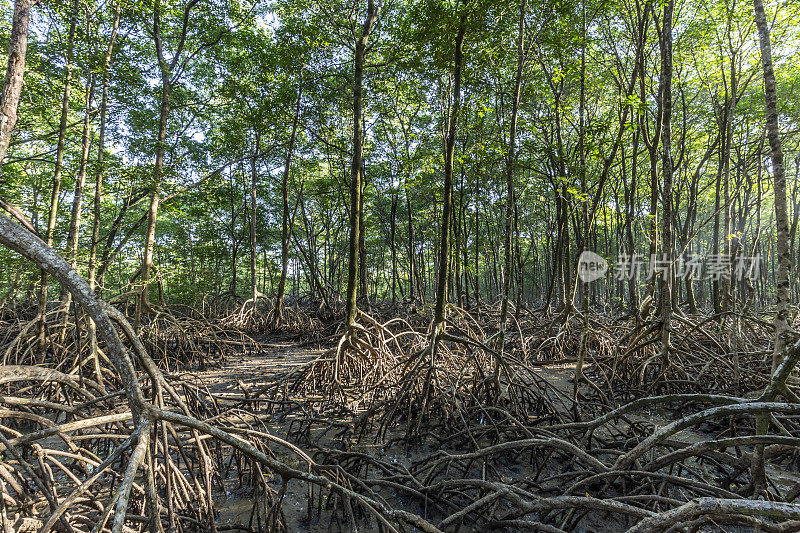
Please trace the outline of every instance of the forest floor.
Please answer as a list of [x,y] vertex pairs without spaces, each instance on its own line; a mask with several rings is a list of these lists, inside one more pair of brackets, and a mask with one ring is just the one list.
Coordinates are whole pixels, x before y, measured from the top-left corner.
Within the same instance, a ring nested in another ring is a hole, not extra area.
[[[195,376],[195,385],[206,387],[220,403],[221,410],[233,407],[245,399],[246,391],[263,387],[294,369],[312,361],[335,345],[323,345],[317,348],[306,347],[299,339],[283,336],[263,336],[255,339],[258,347],[226,358],[212,368],[194,373],[183,374],[182,379],[190,381]],[[248,523],[253,513],[253,499],[247,490],[237,490],[235,474],[226,479],[227,494],[217,493],[218,529],[257,529],[257,525]],[[403,445],[399,428],[389,431],[389,446],[378,442],[374,436],[364,437],[354,451],[367,454],[379,460],[386,460],[409,469],[421,459],[431,455],[435,451],[428,445],[414,446],[413,449]],[[307,514],[308,498],[307,487],[295,481],[288,489],[282,506],[287,532],[322,532],[331,530],[331,524],[317,519],[310,520]],[[537,372],[565,395],[571,394],[575,364],[553,365],[538,367]],[[292,441],[292,424],[298,418],[279,415],[266,415],[266,424],[275,436]],[[426,513],[423,507],[407,501],[391,490],[381,494],[390,501],[424,517]],[[582,528],[575,533],[612,532],[623,528],[622,522],[610,521],[592,523],[588,529]],[[510,481],[515,476],[525,476],[525,465],[511,465],[505,477]],[[288,450],[278,456],[281,460],[298,465],[297,455]],[[321,447],[335,445],[336,437],[325,436],[317,442]],[[318,424],[315,430],[324,431],[324,424]],[[252,406],[251,412],[258,413],[258,406]],[[454,454],[461,450],[449,450]],[[350,420],[339,420],[346,424]],[[276,490],[280,487],[276,481]]]
[[[375,434],[362,435],[356,442],[343,437],[354,417],[345,415],[339,420],[321,419],[300,430],[296,427],[309,419],[301,415],[261,408],[261,403],[257,398],[248,403],[249,391],[262,389],[318,358],[335,345],[319,344],[312,348],[298,338],[284,336],[256,336],[255,344],[245,351],[225,357],[210,368],[200,371],[183,373],[181,379],[207,389],[216,400],[221,411],[248,404],[248,415],[264,424],[271,434],[308,451],[309,442],[317,451],[346,446],[346,451],[366,455],[376,461],[389,462],[408,472],[437,453],[458,454],[464,451],[459,449],[439,449],[427,442],[410,445],[403,437],[402,421],[381,439]],[[229,470],[224,480],[225,494],[220,491],[215,495],[218,530],[245,531],[261,530],[254,507],[264,503],[254,501],[251,491]],[[289,483],[283,499],[282,512],[286,530],[290,532],[320,532],[340,528],[347,529],[347,524],[334,522],[336,514],[309,513],[309,504],[324,505],[310,497],[308,485],[295,481]],[[575,369],[575,363],[538,365],[534,371],[564,397],[572,395]],[[498,471],[493,471],[493,476],[509,483],[525,479],[558,474],[563,465],[537,471],[530,461],[521,457],[518,462],[510,462]],[[611,515],[586,517],[573,531],[579,533],[623,531],[627,529],[626,520]],[[380,495],[394,506],[429,518],[431,513],[426,506],[391,489],[379,490]],[[665,410],[654,408],[630,416],[629,420],[652,427],[654,431],[667,425],[675,417]],[[687,446],[716,439],[715,432],[690,428],[673,435],[673,441]],[[768,475],[786,491],[800,482],[800,473],[788,468],[768,466]],[[294,450],[277,447],[276,458],[296,467],[303,466]],[[736,533],[751,530],[737,526],[728,526],[717,531]],[[476,465],[470,477],[486,479],[486,473]],[[458,531],[479,531],[481,527],[462,523]],[[598,437],[612,439],[615,433],[599,429]],[[712,471],[695,461],[691,461],[689,467]],[[331,432],[331,423],[341,423],[340,432]],[[280,487],[280,481],[276,479],[271,483],[276,492]],[[622,423],[614,427],[616,434],[626,425]]]
[[[231,407],[241,402],[245,397],[245,391],[263,386],[277,377],[318,357],[324,350],[297,346],[301,343],[283,337],[266,337],[256,340],[259,350],[251,349],[237,355],[229,356],[211,368],[195,373],[195,385],[205,385],[220,403],[220,408]],[[218,493],[215,498],[219,515],[217,522],[220,529],[245,530],[258,528],[257,524],[249,524],[253,511],[253,498],[249,491],[237,486],[236,474],[230,473],[223,481],[226,487],[226,494]],[[327,531],[325,527],[315,527],[308,523],[306,513],[308,502],[305,486],[297,482],[290,484],[284,497],[283,511],[288,532]],[[273,435],[290,440],[289,431],[292,419],[267,415],[266,425]],[[280,459],[297,466],[298,461],[295,453],[278,454]],[[257,414],[257,405],[250,410]],[[186,380],[191,374],[182,376]]]
[[[151,321],[138,338],[123,329],[139,363],[153,373],[151,353],[166,374],[141,381],[164,417],[177,423],[157,428],[152,468],[124,478],[144,488],[149,470],[163,481],[151,491],[163,499],[162,521],[179,520],[183,531],[291,532],[356,531],[542,531],[557,533],[681,531],[737,533],[751,531],[789,533],[800,530],[800,424],[799,379],[786,373],[788,403],[764,398],[769,351],[769,322],[757,316],[717,323],[705,316],[679,317],[666,366],[659,350],[658,322],[591,315],[588,327],[579,317],[523,315],[506,336],[503,352],[497,350],[496,310],[489,308],[468,313],[455,307],[446,334],[437,342],[425,327],[429,318],[388,309],[379,316],[362,315],[354,333],[343,336],[342,322],[298,313],[280,335],[265,327],[242,328],[245,312],[213,319],[184,316]],[[71,519],[93,524],[108,518],[112,508],[95,505],[122,490],[122,467],[110,468],[113,458],[133,443],[135,428],[118,423],[131,417],[109,368],[95,369],[92,360],[53,355],[45,371],[22,320],[7,321],[2,349],[8,361],[0,369],[2,417],[14,424],[9,443],[53,464],[39,467],[52,494],[80,494],[82,477],[92,474],[90,496],[61,502]],[[32,471],[0,463],[0,492],[12,490],[12,499],[0,497],[0,527],[3,521],[3,501],[11,505],[9,519],[47,520],[48,500],[35,491]],[[146,489],[135,489],[125,531],[141,530],[148,517]],[[759,443],[764,443],[762,486],[753,481]],[[582,345],[587,353],[577,399],[574,381]],[[771,414],[766,431],[758,430],[754,423],[765,410]],[[200,422],[181,427],[175,413],[188,413]],[[66,335],[63,354],[85,351]],[[788,353],[800,358],[800,341]]]

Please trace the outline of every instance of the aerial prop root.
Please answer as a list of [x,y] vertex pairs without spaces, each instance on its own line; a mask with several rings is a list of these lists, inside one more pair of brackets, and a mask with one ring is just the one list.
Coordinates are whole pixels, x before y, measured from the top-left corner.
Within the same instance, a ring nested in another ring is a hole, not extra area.
[[421,335],[416,332],[407,321],[397,318],[382,323],[363,311],[359,311],[356,322],[349,327],[339,339],[335,348],[331,348],[287,378],[292,381],[293,390],[323,391],[336,403],[348,403],[357,397],[372,397],[395,386],[399,368],[407,350],[420,342]]

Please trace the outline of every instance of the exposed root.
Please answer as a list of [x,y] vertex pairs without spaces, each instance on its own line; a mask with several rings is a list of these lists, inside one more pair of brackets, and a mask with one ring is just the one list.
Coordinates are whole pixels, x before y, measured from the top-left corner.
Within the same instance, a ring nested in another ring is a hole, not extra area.
[[[221,413],[206,422],[197,417],[191,402],[208,403],[204,398],[180,392],[182,382],[161,372],[123,313],[96,299],[84,281],[45,243],[8,219],[0,217],[0,242],[30,258],[64,285],[95,323],[104,349],[109,355],[108,395],[89,391],[81,378],[36,367],[20,366],[8,373],[4,385],[10,393],[0,401],[15,406],[0,415],[9,424],[0,426],[2,449],[7,459],[0,467],[3,480],[3,516],[15,515],[42,524],[41,531],[46,532],[60,522],[67,531],[111,531],[116,533],[144,527],[151,531],[173,530],[215,531],[214,489],[225,490],[218,472],[228,457],[240,455],[240,478],[246,469],[258,501],[264,501],[263,517],[273,530],[282,530],[281,507],[286,484],[292,480],[317,486],[331,495],[352,527],[356,527],[353,510],[356,506],[392,530],[395,523],[407,523],[426,531],[439,531],[414,513],[393,509],[342,484],[326,469],[310,463],[307,470],[299,470],[276,458],[267,445],[284,446],[275,439],[260,440],[243,432]],[[21,430],[24,423],[34,423],[44,428]],[[55,444],[54,435],[68,444],[66,449]],[[288,449],[306,460],[307,456],[294,447]],[[277,492],[271,485],[276,479],[282,486]],[[6,485],[14,494],[5,498]],[[122,329],[124,343],[114,324]]]

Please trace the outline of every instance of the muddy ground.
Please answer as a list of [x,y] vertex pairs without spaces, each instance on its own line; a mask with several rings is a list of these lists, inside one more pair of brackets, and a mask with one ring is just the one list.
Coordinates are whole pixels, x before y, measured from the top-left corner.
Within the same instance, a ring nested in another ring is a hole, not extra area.
[[[199,386],[208,387],[223,409],[245,404],[269,429],[270,433],[307,450],[314,456],[308,442],[313,442],[319,449],[347,447],[348,451],[367,454],[374,458],[410,469],[421,460],[434,453],[460,453],[461,450],[435,450],[425,444],[410,446],[403,444],[401,424],[389,432],[382,442],[373,435],[367,435],[356,441],[325,429],[326,424],[312,424],[299,432],[298,415],[272,412],[259,402],[248,402],[249,391],[257,390],[320,356],[329,345],[308,346],[289,338],[259,340],[258,347],[226,358],[213,368],[182,374],[183,379],[191,379]],[[218,514],[218,524],[221,531],[252,531],[260,529],[253,515],[254,501],[237,476],[230,474],[224,480],[226,491],[218,493],[215,498]],[[310,519],[308,486],[294,481],[288,484],[282,508],[287,529],[291,532],[321,532],[340,527],[347,529],[347,524],[332,523],[334,513],[315,513]],[[574,365],[543,365],[536,370],[564,396],[572,394]],[[587,518],[575,532],[580,533],[625,531],[627,523],[610,514],[603,518]],[[391,490],[382,489],[379,494],[395,506],[434,520],[442,518],[421,504]],[[507,465],[500,474],[502,480],[508,482],[538,475],[522,457],[519,463]],[[670,419],[669,412],[649,410],[635,417],[637,421],[651,424],[654,430],[667,424]],[[692,443],[713,439],[714,435],[687,430],[674,437],[683,442]],[[280,459],[298,467],[303,466],[296,453],[280,446],[272,446]],[[788,486],[800,482],[800,476],[795,472],[770,472]],[[468,522],[460,526],[459,531],[473,531]],[[716,530],[733,532],[746,531],[737,527]],[[321,504],[316,492],[311,500],[316,507]],[[371,531],[375,522],[367,522],[363,530]],[[477,469],[471,475],[480,478],[486,475]],[[277,492],[281,486],[276,478],[272,485]]]

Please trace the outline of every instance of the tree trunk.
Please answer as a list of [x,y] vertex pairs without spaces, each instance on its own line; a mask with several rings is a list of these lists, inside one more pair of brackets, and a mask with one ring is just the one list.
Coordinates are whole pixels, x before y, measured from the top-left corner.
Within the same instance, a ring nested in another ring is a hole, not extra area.
[[236,205],[238,186],[234,177],[235,173],[232,169],[229,173],[230,220],[229,231],[232,244],[231,267],[232,276],[228,291],[231,297],[235,300],[237,292],[238,276],[238,251],[240,242],[236,234],[236,226],[238,215]]
[[772,370],[774,373],[782,359],[782,354],[787,342],[786,335],[789,328],[788,321],[790,254],[788,236],[789,230],[784,159],[780,135],[778,119],[776,82],[773,64],[769,30],[762,0],[754,0],[755,20],[758,31],[764,79],[765,107],[767,133],[773,170],[773,177],[775,216],[777,231],[777,259],[778,261],[775,324],[775,343],[773,353]]
[[566,184],[562,184],[561,192],[562,210],[562,219],[560,224],[561,238],[560,242],[561,248],[560,256],[561,270],[561,276],[560,297],[563,304],[563,313],[568,316],[572,309],[572,288],[570,284],[572,278],[570,264],[571,258],[569,228],[570,202],[568,190]]
[[[93,295],[96,291],[96,264],[100,230],[103,170],[108,95],[109,73],[112,52],[119,26],[121,0],[118,0],[115,7],[115,17],[112,31],[104,59],[102,77],[102,93],[100,105],[100,119],[95,177],[95,191],[93,205],[92,236],[91,240],[88,267],[88,285]],[[98,350],[96,325],[90,317],[87,325],[89,340],[90,354],[94,367],[95,377],[98,383],[103,383]]]
[[393,188],[392,195],[392,199],[390,217],[390,235],[391,257],[391,296],[393,304],[396,300],[396,296],[398,273],[397,264],[396,241],[396,219],[398,199],[397,196],[397,190]]
[[[724,243],[724,257],[731,258],[731,236],[732,214],[732,204],[730,194],[730,169],[731,149],[733,130],[733,114],[736,104],[736,85],[735,62],[731,57],[731,65],[730,94],[727,98],[727,102],[725,142],[723,150],[723,181],[724,223],[723,227]],[[733,284],[729,277],[724,276],[722,280],[722,321],[725,321],[725,314],[729,309]]]
[[[141,326],[141,316],[143,312],[150,309],[148,285],[150,276],[150,272],[153,267],[153,256],[156,225],[160,199],[160,191],[163,180],[165,145],[172,87],[182,70],[178,65],[182,54],[190,18],[189,14],[192,8],[198,4],[197,0],[192,0],[187,4],[183,13],[182,26],[179,33],[179,43],[170,61],[165,58],[162,40],[161,19],[161,0],[156,0],[153,11],[153,29],[152,33],[158,66],[161,77],[161,90],[159,122],[157,138],[156,155],[150,204],[148,209],[146,234],[143,259],[140,271],[140,278],[141,288],[138,294],[134,324],[134,329],[138,332]],[[177,67],[179,73],[174,80],[172,77]]]
[[364,213],[364,195],[366,184],[366,176],[362,157],[362,165],[360,173],[360,184],[361,190],[360,195],[361,203],[361,207],[359,211],[359,240],[358,244],[359,250],[359,269],[358,273],[359,289],[358,288],[359,299],[369,307],[369,299],[367,273],[366,244],[365,211]]
[[662,232],[662,255],[667,266],[661,278],[661,309],[662,373],[668,364],[673,297],[672,299],[674,253],[672,242],[672,180],[673,169],[671,150],[672,79],[672,42],[674,0],[668,0],[664,7],[661,46],[661,74],[659,84],[662,103],[662,124],[661,133],[662,155],[662,199],[663,209]]
[[363,208],[361,179],[363,143],[362,126],[362,107],[363,73],[366,45],[372,28],[378,14],[373,0],[369,0],[367,14],[360,33],[355,42],[354,67],[353,118],[353,143],[352,158],[350,166],[350,227],[347,292],[346,297],[346,317],[348,329],[348,333],[352,331],[357,314],[357,285],[361,212]]
[[[633,226],[635,215],[635,205],[637,198],[638,158],[639,147],[640,131],[637,127],[633,133],[633,137],[631,173],[631,181],[628,194],[626,199],[625,222],[626,252],[632,261],[635,257],[636,249],[633,231]],[[638,297],[638,281],[637,276],[631,276],[628,282],[628,305],[631,312],[635,314],[639,307]]]
[[284,166],[281,185],[282,207],[281,248],[281,272],[276,299],[276,305],[274,313],[274,326],[279,327],[283,319],[283,314],[285,287],[288,265],[289,243],[289,210],[288,181],[290,173],[291,162],[293,154],[297,128],[299,118],[302,92],[300,88],[298,92],[296,108]]
[[[2,95],[0,97],[0,163],[3,162],[10,143],[11,133],[17,121],[17,109],[22,88],[27,48],[28,27],[31,7],[35,4],[33,0],[15,0],[11,32],[9,40],[9,54]],[[5,209],[7,204],[0,197],[0,204]]]
[[[92,76],[85,95],[85,105],[82,132],[82,142],[79,172],[74,187],[70,223],[67,242],[68,260],[73,268],[77,270],[78,241],[81,219],[81,213],[88,161],[92,142],[89,130],[92,98],[94,90],[94,77]],[[62,325],[59,339],[62,343],[65,336],[68,320],[68,314],[72,299],[72,295],[62,287],[60,299],[61,303]]]
[[[73,6],[67,44],[66,61],[64,79],[64,87],[62,95],[60,120],[55,165],[52,182],[52,192],[45,241],[48,246],[52,247],[58,209],[63,167],[63,162],[69,106],[73,60],[74,37],[76,28],[78,5],[77,0]],[[44,359],[46,328],[46,319],[48,292],[48,282],[47,273],[43,268],[40,273],[41,283],[39,295],[39,317],[38,342]]]
[[415,264],[415,235],[413,221],[413,217],[410,199],[410,190],[407,185],[408,181],[408,175],[406,178],[406,200],[408,231],[408,254],[409,268],[408,272],[409,292],[409,299],[413,304],[414,298],[414,290],[416,273]]
[[[586,175],[586,156],[585,149],[586,121],[585,117],[586,95],[586,39],[587,35],[586,20],[586,9],[585,2],[581,2],[582,14],[581,37],[582,41],[581,56],[581,68],[579,114],[579,132],[578,147],[580,184],[582,192],[588,195],[588,189]],[[583,378],[583,367],[588,349],[589,321],[589,283],[584,280],[581,284],[582,326],[578,357],[576,362],[572,398],[576,419],[580,418],[580,399],[579,394],[581,382]],[[581,253],[589,251],[589,224],[588,201],[583,201],[582,206],[582,224],[583,228]],[[577,284],[580,278],[580,264],[577,265],[575,275]],[[598,193],[599,195],[602,184],[598,184]]]
[[[653,259],[657,250],[658,199],[658,171],[657,167],[658,157],[658,146],[663,125],[663,113],[662,96],[660,92],[656,97],[656,118],[655,129],[651,138],[645,115],[640,115],[642,138],[648,150],[650,167],[650,180],[651,190],[649,210],[650,221],[649,234],[649,260]],[[643,57],[639,64],[639,78],[640,100],[645,103],[648,98],[645,85],[645,61]],[[654,298],[655,278],[648,279],[647,298]],[[645,9],[652,9],[651,5]]]
[[474,200],[475,204],[474,223],[475,240],[474,261],[474,300],[480,314],[480,281],[479,254],[481,241],[480,236],[480,172],[475,175],[475,187]]
[[153,184],[148,213],[144,251],[144,255],[140,271],[140,278],[141,288],[138,296],[134,323],[134,327],[138,334],[141,327],[141,318],[143,311],[149,309],[148,283],[153,262],[153,258],[156,224],[160,200],[160,190],[163,178],[166,132],[167,134],[167,122],[170,109],[170,100],[171,84],[169,72],[162,70],[162,85],[159,122]]
[[466,29],[467,13],[465,10],[460,17],[460,23],[455,43],[453,96],[448,125],[448,131],[444,156],[444,197],[439,255],[439,266],[437,284],[437,295],[434,312],[433,325],[435,340],[443,330],[445,309],[447,302],[447,289],[452,211],[454,147],[457,129],[457,121],[460,109],[461,99],[461,83],[463,56],[463,42]]
[[[90,149],[92,144],[89,131],[91,108],[91,102],[94,90],[94,78],[92,78],[86,92],[86,100],[82,132],[82,144],[81,157],[79,171],[74,190],[69,231],[67,240],[68,258],[74,269],[76,267],[77,259],[78,237],[80,229],[82,204]],[[65,297],[70,300],[69,292],[65,290]]]
[[463,162],[460,165],[459,194],[459,207],[453,221],[454,236],[453,267],[454,271],[453,276],[456,295],[457,306],[463,309],[463,295],[461,279],[462,277],[462,264],[460,260],[460,253],[462,240],[461,227],[461,218],[463,218],[464,206],[464,184],[465,170]]
[[258,297],[257,280],[256,229],[257,213],[257,206],[256,202],[258,177],[257,166],[257,159],[260,149],[260,134],[255,131],[254,148],[254,153],[251,159],[251,175],[250,198],[250,219],[249,230],[250,252],[250,264],[251,298],[254,309]]
[[507,322],[510,285],[512,274],[512,224],[515,203],[514,176],[517,120],[520,101],[523,69],[525,56],[524,43],[526,0],[522,0],[520,4],[517,45],[517,60],[509,134],[505,171],[506,177],[505,235],[504,244],[504,261],[502,299],[499,322],[498,349],[499,357],[495,360],[494,378],[499,386],[499,374],[504,348],[505,334]]

